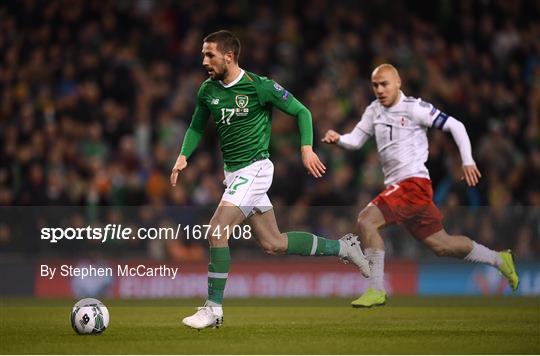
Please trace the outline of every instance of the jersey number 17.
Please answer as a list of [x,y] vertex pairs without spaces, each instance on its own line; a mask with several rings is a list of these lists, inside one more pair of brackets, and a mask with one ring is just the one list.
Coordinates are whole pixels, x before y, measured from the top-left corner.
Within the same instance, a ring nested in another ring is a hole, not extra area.
[[223,124],[230,125],[231,123],[230,124],[231,119],[235,112],[235,109],[221,108],[221,111],[222,115],[221,120]]

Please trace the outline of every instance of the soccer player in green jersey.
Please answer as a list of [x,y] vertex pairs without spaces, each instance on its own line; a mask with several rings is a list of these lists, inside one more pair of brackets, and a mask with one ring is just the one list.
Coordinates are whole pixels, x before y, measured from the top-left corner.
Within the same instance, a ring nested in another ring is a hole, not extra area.
[[293,232],[281,233],[277,225],[272,205],[266,193],[272,184],[273,168],[268,151],[271,129],[271,116],[273,107],[297,118],[301,139],[301,151],[302,161],[309,174],[319,179],[324,173],[326,168],[312,149],[312,119],[310,111],[289,92],[274,81],[239,68],[240,40],[230,31],[218,31],[207,36],[202,42],[203,66],[210,76],[200,87],[191,123],[185,135],[181,150],[171,173],[171,184],[175,186],[180,172],[187,167],[189,158],[200,142],[209,116],[214,119],[225,166],[225,192],[209,224],[210,262],[208,266],[208,297],[205,304],[193,315],[182,319],[185,325],[198,329],[221,326],[223,319],[222,301],[231,261],[228,244],[228,234],[233,227],[245,221],[249,224],[261,247],[269,254],[285,254],[310,256],[338,256],[346,262],[353,262],[364,276],[368,277],[370,272],[369,265],[363,254],[356,236],[349,234],[338,240],[331,240],[305,232]]

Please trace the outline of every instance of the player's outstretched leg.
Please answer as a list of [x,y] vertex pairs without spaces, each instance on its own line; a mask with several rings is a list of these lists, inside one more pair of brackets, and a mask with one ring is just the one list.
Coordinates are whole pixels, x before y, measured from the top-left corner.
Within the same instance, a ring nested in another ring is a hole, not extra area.
[[[228,236],[222,235],[209,234],[210,250],[210,262],[208,266],[208,297],[204,305],[198,308],[196,313],[182,320],[183,324],[189,327],[197,329],[212,328],[217,328],[223,324],[223,310],[222,305],[224,292],[230,267],[231,259],[228,244]],[[224,228],[239,224],[244,220],[244,216],[241,210],[229,203],[222,201],[216,210],[210,222],[210,231],[232,231],[232,228]]]
[[358,236],[351,234],[347,234],[338,240],[332,240],[317,236],[312,233],[295,231],[285,233],[287,240],[287,247],[286,254],[291,255],[314,256],[339,256],[345,264],[351,262],[357,266],[363,276],[367,278],[371,275],[369,263],[361,250],[360,243]]
[[512,254],[510,250],[498,252],[490,249],[473,241],[466,236],[456,235],[452,236],[447,234],[443,229],[422,241],[435,252],[439,256],[445,256],[461,258],[468,261],[488,264],[497,268],[508,281],[510,286],[513,291],[517,291],[519,284],[519,277],[516,271]]
[[271,209],[261,214],[256,214],[248,220],[262,248],[268,253],[274,255],[281,254],[311,256],[337,256],[341,258],[345,261],[354,263],[359,269],[362,275],[366,277],[370,277],[370,270],[369,263],[365,257],[360,246],[360,243],[355,235],[348,234],[338,240],[332,240],[317,236],[311,233],[298,231],[283,233],[279,231],[273,210]]

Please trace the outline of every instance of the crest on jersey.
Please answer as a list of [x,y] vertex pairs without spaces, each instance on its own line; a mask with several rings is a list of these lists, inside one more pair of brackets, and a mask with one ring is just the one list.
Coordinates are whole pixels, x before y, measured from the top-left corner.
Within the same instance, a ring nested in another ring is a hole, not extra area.
[[237,95],[235,98],[236,105],[240,108],[245,108],[248,104],[249,100],[248,96],[244,95]]

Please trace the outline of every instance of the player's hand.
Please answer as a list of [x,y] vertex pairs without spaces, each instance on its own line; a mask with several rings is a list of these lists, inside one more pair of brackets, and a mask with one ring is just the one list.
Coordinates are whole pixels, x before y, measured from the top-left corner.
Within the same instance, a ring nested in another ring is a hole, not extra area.
[[174,166],[173,165],[172,172],[170,178],[171,185],[175,188],[176,184],[179,172],[186,168],[187,164],[187,160],[185,155],[179,155]]
[[334,144],[338,142],[340,138],[341,135],[336,132],[337,131],[332,130],[328,130],[325,135],[323,139],[322,137],[322,142],[330,144]]
[[314,177],[319,178],[325,173],[326,169],[324,165],[313,151],[311,145],[306,145],[301,147],[302,159],[303,164],[307,169],[309,174],[313,175]]
[[481,177],[482,176],[476,165],[463,165],[462,170],[463,168],[463,176],[461,177],[462,181],[464,179],[468,185],[468,186],[472,187],[476,185]]

